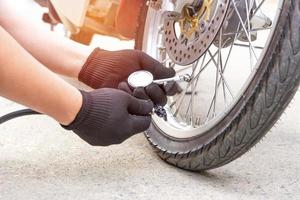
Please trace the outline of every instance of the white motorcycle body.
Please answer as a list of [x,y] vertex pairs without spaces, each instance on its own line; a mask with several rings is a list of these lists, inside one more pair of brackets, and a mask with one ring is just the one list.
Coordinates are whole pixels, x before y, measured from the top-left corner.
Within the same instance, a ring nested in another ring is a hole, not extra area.
[[86,14],[90,0],[63,0],[65,1],[57,0],[50,0],[57,13],[65,27],[72,33],[73,33],[77,32],[79,28],[83,26]]

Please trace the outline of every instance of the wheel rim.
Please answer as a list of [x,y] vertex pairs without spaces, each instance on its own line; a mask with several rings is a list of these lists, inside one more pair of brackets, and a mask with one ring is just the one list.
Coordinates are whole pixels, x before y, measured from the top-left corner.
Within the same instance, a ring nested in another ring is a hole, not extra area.
[[[282,3],[276,5],[268,3],[268,0],[263,0],[256,3],[256,9],[252,11],[252,15],[250,15],[250,8],[248,4],[252,4],[253,0],[245,1],[247,11],[243,19],[239,13],[239,9],[237,5],[231,3],[231,7],[239,19],[236,31],[223,33],[221,29],[206,52],[192,64],[187,66],[178,65],[174,57],[171,58],[166,50],[165,37],[161,34],[164,30],[162,15],[167,11],[180,10],[186,4],[175,5],[169,1],[164,1],[161,10],[157,11],[150,9],[148,14],[144,38],[143,50],[159,60],[168,67],[174,67],[178,74],[191,74],[193,78],[190,83],[182,83],[183,92],[173,97],[168,97],[168,103],[165,107],[168,114],[168,120],[166,121],[154,115],[153,122],[163,133],[176,138],[188,138],[197,136],[202,134],[209,130],[226,117],[227,113],[231,110],[238,100],[242,98],[244,92],[254,76],[263,58],[270,39],[274,32],[274,28],[270,27],[260,29],[251,27],[251,16],[261,9],[268,8],[266,14],[276,24],[277,19],[276,12]],[[226,37],[230,34],[234,36],[230,46],[221,37]],[[252,42],[252,32],[257,31],[258,40]],[[246,42],[240,42],[242,36],[246,36]]]

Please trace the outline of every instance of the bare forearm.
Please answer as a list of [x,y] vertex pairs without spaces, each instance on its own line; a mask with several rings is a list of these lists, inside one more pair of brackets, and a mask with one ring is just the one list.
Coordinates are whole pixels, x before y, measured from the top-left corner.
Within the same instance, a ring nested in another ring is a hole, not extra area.
[[81,106],[82,100],[81,94],[78,90],[67,83],[46,68],[29,54],[0,26],[0,41],[1,45],[0,50],[0,95],[34,109],[38,111],[49,115],[61,123],[66,125],[70,123],[75,117]]
[[77,78],[81,68],[92,50],[87,46],[79,44],[64,37],[59,36],[45,28],[38,19],[30,18],[26,17],[26,11],[20,10],[14,6],[17,2],[10,0],[0,0],[0,23],[5,29],[8,32],[28,51],[37,59],[51,70],[57,73],[71,77]]

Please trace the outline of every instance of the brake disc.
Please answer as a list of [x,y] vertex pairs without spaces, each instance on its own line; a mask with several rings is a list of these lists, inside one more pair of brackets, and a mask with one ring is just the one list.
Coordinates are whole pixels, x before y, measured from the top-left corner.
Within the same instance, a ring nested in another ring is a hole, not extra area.
[[229,0],[203,0],[202,5],[198,7],[197,11],[195,13],[191,13],[190,9],[191,5],[184,6],[181,13],[176,12],[172,11],[168,11],[163,14],[164,22],[163,21],[164,26],[163,39],[167,52],[169,56],[176,64],[183,65],[188,65],[194,62],[202,56],[213,42],[219,31],[222,26],[223,21],[226,15],[229,3]]

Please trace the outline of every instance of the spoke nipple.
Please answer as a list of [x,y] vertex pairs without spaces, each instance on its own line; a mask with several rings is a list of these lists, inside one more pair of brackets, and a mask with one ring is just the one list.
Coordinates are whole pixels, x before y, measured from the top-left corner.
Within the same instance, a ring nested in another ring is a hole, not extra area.
[[192,79],[190,75],[188,74],[186,74],[182,76],[183,81],[188,82],[190,82]]

